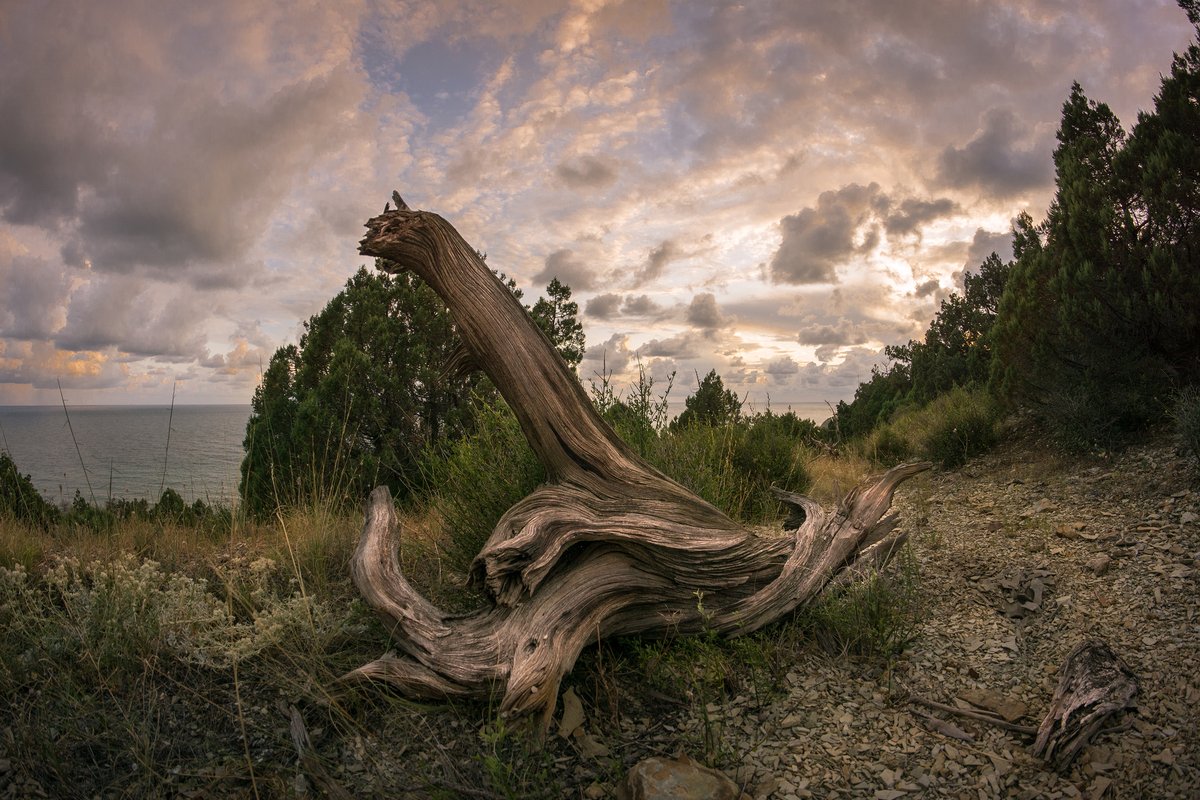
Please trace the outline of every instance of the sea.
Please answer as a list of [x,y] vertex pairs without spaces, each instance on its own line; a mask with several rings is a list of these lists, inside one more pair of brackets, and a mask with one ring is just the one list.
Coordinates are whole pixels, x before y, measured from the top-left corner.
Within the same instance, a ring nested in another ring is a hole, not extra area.
[[199,499],[211,504],[231,505],[236,501],[246,425],[251,411],[250,405],[104,406],[67,406],[66,410],[61,406],[0,406],[0,447],[10,454],[20,473],[29,475],[33,484],[50,503],[70,503],[77,491],[86,499],[102,504],[109,499],[145,499],[156,502],[164,488],[173,488],[189,503]]
[[[236,502],[245,431],[250,412],[250,405],[106,406],[68,406],[65,412],[62,406],[0,406],[0,448],[9,453],[21,473],[29,475],[34,485],[50,503],[69,504],[77,491],[87,500],[102,504],[111,499],[145,499],[156,502],[164,488],[172,488],[190,503],[200,499],[210,504],[232,505]],[[792,412],[820,423],[831,415],[826,403],[772,403],[771,410],[778,413]],[[670,405],[672,417],[683,410],[682,401]]]

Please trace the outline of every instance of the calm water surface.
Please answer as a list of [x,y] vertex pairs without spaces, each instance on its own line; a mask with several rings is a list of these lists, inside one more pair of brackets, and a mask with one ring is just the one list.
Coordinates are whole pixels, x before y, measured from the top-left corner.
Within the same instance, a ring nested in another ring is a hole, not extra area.
[[[164,484],[176,490],[189,502],[199,499],[216,503],[229,503],[236,499],[243,440],[251,408],[247,405],[195,405],[174,407],[173,415],[168,406],[68,406],[69,421],[61,406],[0,406],[0,447],[9,452],[21,473],[29,475],[37,488],[52,503],[70,502],[77,489],[86,498],[102,503],[110,497],[157,500]],[[794,410],[798,415],[819,422],[829,417],[829,407],[823,403],[774,404],[776,414]],[[683,410],[683,400],[671,404],[672,416]]]
[[29,475],[37,488],[50,502],[69,502],[77,489],[89,501],[93,495],[100,504],[110,497],[157,500],[162,485],[175,489],[187,500],[228,503],[236,499],[243,440],[251,408],[247,405],[177,405],[172,412],[168,406],[68,406],[69,420],[61,406],[0,406],[0,447],[9,452],[21,473]]

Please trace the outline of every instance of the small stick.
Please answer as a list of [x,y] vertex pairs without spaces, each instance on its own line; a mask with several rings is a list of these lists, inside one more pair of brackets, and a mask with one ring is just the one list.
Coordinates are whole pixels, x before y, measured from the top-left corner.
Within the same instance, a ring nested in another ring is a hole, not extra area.
[[1037,734],[1037,728],[1030,726],[1024,726],[1008,722],[1002,719],[980,712],[963,709],[926,699],[910,692],[910,701],[923,705],[930,708],[974,720],[988,723],[1004,729],[1032,736]]

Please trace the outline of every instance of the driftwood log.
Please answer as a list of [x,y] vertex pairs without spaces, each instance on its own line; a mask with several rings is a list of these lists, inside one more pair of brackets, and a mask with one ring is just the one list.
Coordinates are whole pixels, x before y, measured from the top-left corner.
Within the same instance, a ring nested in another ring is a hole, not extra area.
[[1039,728],[1033,747],[1033,754],[1044,759],[1060,771],[1066,769],[1092,738],[1124,711],[1134,708],[1138,687],[1136,677],[1126,664],[1103,641],[1085,640],[1071,650],[1061,668],[1060,679],[1048,711]]
[[411,270],[428,283],[448,307],[463,342],[466,359],[488,375],[516,415],[529,444],[546,469],[548,481],[507,511],[474,561],[469,578],[491,598],[491,604],[467,615],[445,614],[412,589],[397,566],[393,503],[386,488],[376,489],[369,498],[363,535],[351,563],[353,578],[364,599],[388,624],[397,651],[350,672],[349,677],[385,681],[414,696],[501,698],[500,711],[527,718],[544,731],[553,713],[560,681],[586,645],[614,635],[716,632],[729,636],[749,633],[787,614],[845,575],[884,564],[903,537],[888,509],[896,486],[930,465],[904,464],[855,488],[835,511],[805,497],[783,493],[782,499],[804,516],[791,536],[770,538],[753,534],[639,458],[596,412],[579,382],[517,300],[448,222],[436,214],[411,210],[394,194],[397,207],[370,220],[359,252],[381,259],[387,271]]

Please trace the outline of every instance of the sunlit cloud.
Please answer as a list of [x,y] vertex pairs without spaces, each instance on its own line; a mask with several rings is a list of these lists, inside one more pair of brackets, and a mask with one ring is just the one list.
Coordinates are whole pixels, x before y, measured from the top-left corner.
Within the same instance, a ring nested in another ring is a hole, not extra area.
[[439,212],[533,299],[553,277],[572,287],[589,343],[581,375],[604,369],[625,382],[641,367],[660,380],[676,372],[680,391],[714,367],[736,391],[786,401],[846,399],[890,345],[920,334],[936,307],[990,252],[1011,255],[1008,226],[1018,212],[1043,215],[1054,183],[1051,157],[1061,104],[1075,79],[1130,124],[1192,32],[1182,12],[1164,0],[1066,7],[1050,0],[972,4],[666,2],[662,0],[458,0],[391,3],[353,0],[299,7],[220,0],[182,7],[139,0],[49,0],[0,11],[0,403],[56,401],[56,381],[92,402],[163,402],[177,379],[195,401],[247,402],[271,353],[298,334],[364,260],[355,252],[362,225],[397,188],[413,206]]

